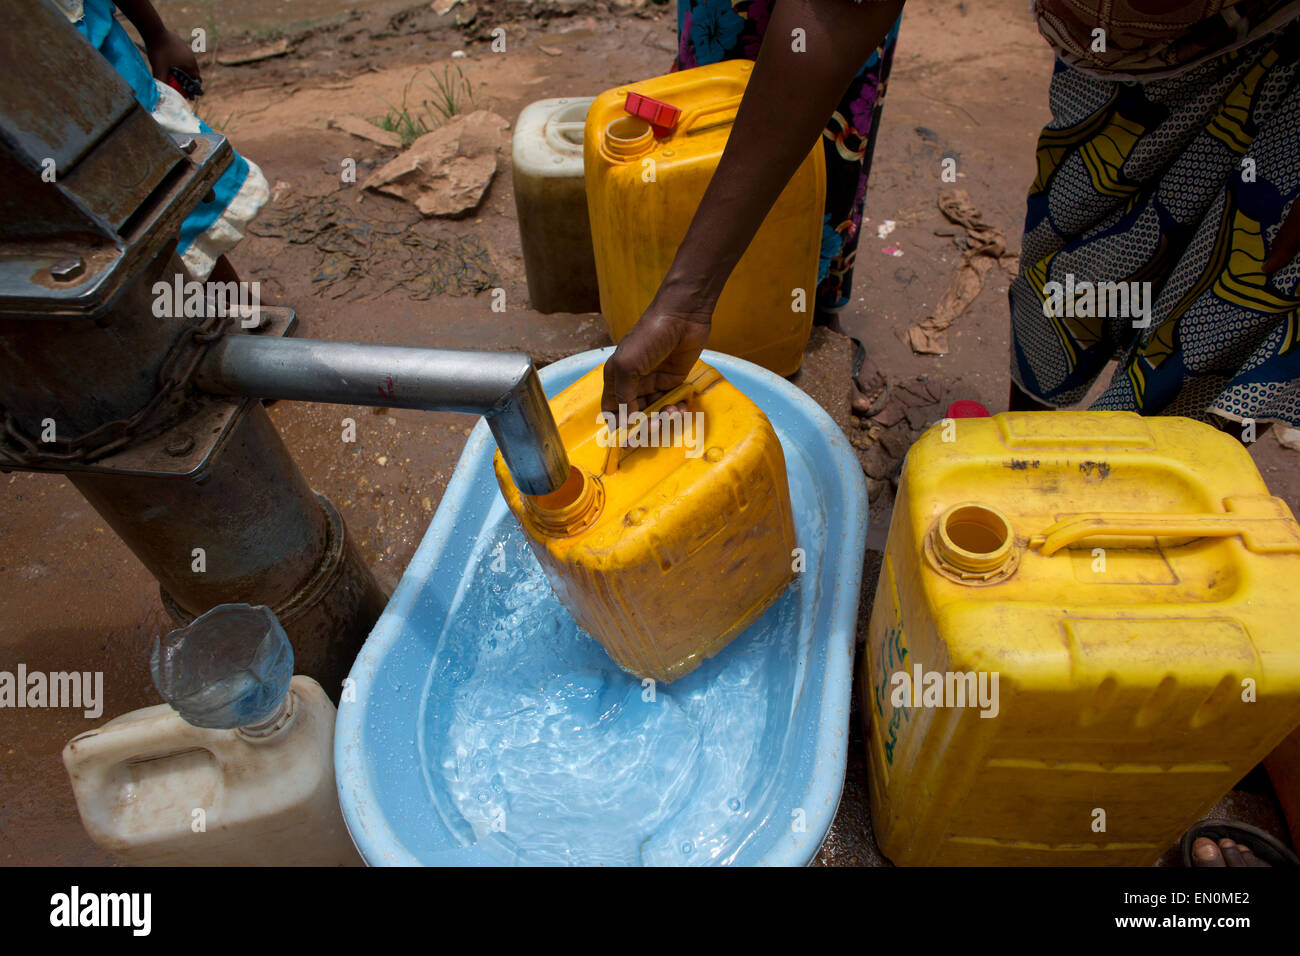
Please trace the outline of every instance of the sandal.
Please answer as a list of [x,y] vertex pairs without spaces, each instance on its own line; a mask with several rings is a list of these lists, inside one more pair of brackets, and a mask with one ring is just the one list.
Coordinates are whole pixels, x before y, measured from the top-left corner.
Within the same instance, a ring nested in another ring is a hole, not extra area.
[[1247,845],[1258,859],[1275,867],[1300,867],[1300,860],[1293,851],[1270,833],[1248,824],[1220,819],[1201,820],[1185,833],[1180,842],[1183,866],[1193,867],[1192,847],[1196,839],[1204,837],[1216,842],[1225,837],[1236,843]]

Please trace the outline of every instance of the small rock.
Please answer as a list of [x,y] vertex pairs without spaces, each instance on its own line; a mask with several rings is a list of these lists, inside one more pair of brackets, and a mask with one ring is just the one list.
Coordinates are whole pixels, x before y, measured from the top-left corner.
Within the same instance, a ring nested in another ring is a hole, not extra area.
[[290,49],[290,44],[287,38],[282,37],[270,43],[252,48],[242,48],[216,56],[219,64],[231,66],[250,63],[281,56],[287,54]]
[[473,209],[479,204],[496,171],[497,154],[503,145],[509,123],[502,117],[485,109],[453,116],[439,128],[417,139],[410,148],[369,176],[362,187],[411,202],[425,216],[455,216]]
[[905,456],[911,444],[909,435],[903,433],[902,429],[888,429],[882,435],[879,442],[891,459],[896,462]]
[[871,446],[867,451],[865,456],[864,469],[869,477],[883,480],[888,479],[894,463],[890,458],[887,452],[881,444],[877,443]]
[[906,417],[907,409],[901,401],[895,398],[890,401],[881,412],[874,417],[875,422],[887,428],[892,427]]
[[1278,427],[1273,430],[1278,442],[1283,447],[1295,451],[1300,451],[1300,429]]
[[889,482],[885,480],[869,479],[868,486],[869,502],[874,503],[879,498],[883,491],[889,488]]
[[566,24],[555,31],[561,34],[584,30],[593,31],[597,29],[598,24],[595,18],[591,16],[575,17]]
[[916,406],[906,410],[906,416],[909,426],[916,431],[924,430],[930,424],[933,419],[937,419],[937,409],[933,406]]
[[397,133],[385,130],[354,116],[347,115],[342,117],[331,116],[326,124],[328,128],[338,129],[360,138],[386,146],[394,148],[400,148],[402,144],[401,138]]

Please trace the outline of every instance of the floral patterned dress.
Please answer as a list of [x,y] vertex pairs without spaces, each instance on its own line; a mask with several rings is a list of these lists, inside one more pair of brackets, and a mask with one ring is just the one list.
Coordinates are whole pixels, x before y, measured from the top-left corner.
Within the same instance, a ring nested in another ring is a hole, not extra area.
[[[867,192],[868,178],[887,82],[899,30],[897,21],[880,47],[873,52],[846,91],[823,131],[827,179],[826,210],[824,219],[818,280],[817,309],[823,312],[835,312],[849,302],[857,245]],[[686,69],[736,58],[755,59],[776,0],[678,0],[678,25],[679,47],[674,69]]]

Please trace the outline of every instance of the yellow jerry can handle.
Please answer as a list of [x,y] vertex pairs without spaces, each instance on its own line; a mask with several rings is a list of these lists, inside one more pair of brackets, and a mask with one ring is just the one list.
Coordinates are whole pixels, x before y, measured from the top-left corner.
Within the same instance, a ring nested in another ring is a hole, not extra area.
[[[698,362],[684,382],[665,393],[641,411],[647,416],[657,413],[667,406],[682,402],[689,403],[705,390],[721,379],[721,374],[711,367]],[[612,432],[605,428],[610,435],[602,474],[608,476],[616,473],[624,456],[625,444],[628,428],[625,426]]]
[[1267,495],[1243,495],[1224,498],[1226,514],[1195,514],[1177,515],[1099,512],[1073,515],[1063,518],[1029,539],[1029,547],[1049,556],[1083,539],[1097,535],[1126,536],[1230,537],[1240,535],[1246,548],[1257,553],[1300,553],[1300,529],[1284,500]]
[[[677,131],[688,136],[722,125],[727,125],[733,122],[741,101],[742,95],[736,95],[715,103],[686,110],[677,125]],[[713,116],[711,122],[706,119]]]

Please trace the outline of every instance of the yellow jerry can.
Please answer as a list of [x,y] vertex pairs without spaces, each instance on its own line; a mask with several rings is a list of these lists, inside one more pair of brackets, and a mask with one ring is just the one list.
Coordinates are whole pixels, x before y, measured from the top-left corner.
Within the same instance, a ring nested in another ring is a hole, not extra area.
[[1300,722],[1300,529],[1285,502],[1270,495],[1249,455],[1231,436],[1184,418],[1144,418],[1128,412],[1034,412],[948,420],[931,427],[910,450],[902,475],[861,663],[874,828],[884,854],[901,865],[1150,865]]
[[[494,462],[499,485],[559,599],[588,634],[601,643],[619,666],[639,677],[671,682],[721,650],[776,600],[793,578],[794,529],[783,450],[764,412],[710,366],[699,362],[682,385],[666,394],[643,413],[612,420],[601,416],[603,368],[598,366],[555,397],[550,403],[572,465],[568,483],[550,496],[521,496],[498,452]],[[685,402],[686,414],[659,414],[664,407]]]
[[[600,94],[588,111],[584,136],[584,168],[601,309],[615,343],[635,325],[651,302],[687,230],[725,146],[753,64],[748,61],[729,60],[634,83]],[[798,370],[810,332],[815,302],[826,190],[823,147],[818,141],[785,188],[728,280],[716,307],[708,347],[743,358],[786,376]],[[625,111],[629,92],[676,107],[676,125],[667,131]]]

